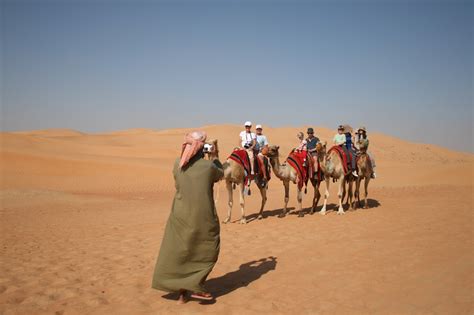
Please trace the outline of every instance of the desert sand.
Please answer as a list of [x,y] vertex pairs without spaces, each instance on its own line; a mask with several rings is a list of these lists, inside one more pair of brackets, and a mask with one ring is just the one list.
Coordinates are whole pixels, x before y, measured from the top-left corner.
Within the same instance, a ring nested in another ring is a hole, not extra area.
[[[0,133],[1,159],[1,234],[0,314],[369,314],[473,314],[474,255],[473,232],[473,155],[449,150],[438,146],[414,143],[381,134],[370,134],[370,148],[376,158],[378,179],[371,181],[369,189],[369,209],[358,209],[339,216],[335,214],[337,196],[332,188],[327,216],[316,215],[277,217],[283,205],[283,184],[274,176],[270,182],[264,220],[253,220],[261,202],[257,189],[246,200],[247,226],[234,223],[221,226],[221,254],[207,284],[217,298],[214,304],[202,304],[194,301],[177,306],[174,297],[150,288],[151,277],[174,192],[171,170],[174,159],[178,156],[185,129],[160,130],[137,129],[97,134],[89,134],[67,129]],[[221,160],[225,159],[237,144],[240,125],[203,126],[210,138],[219,139]],[[271,144],[280,144],[282,159],[296,143],[296,131],[305,131],[307,126],[274,128],[263,126]],[[227,210],[224,184],[216,184],[218,213],[222,220]],[[335,131],[323,127],[314,129],[320,139],[330,142]],[[302,201],[306,209],[311,206],[312,187]],[[290,190],[290,208],[296,206],[295,185]],[[233,209],[233,221],[239,219],[238,203]]]

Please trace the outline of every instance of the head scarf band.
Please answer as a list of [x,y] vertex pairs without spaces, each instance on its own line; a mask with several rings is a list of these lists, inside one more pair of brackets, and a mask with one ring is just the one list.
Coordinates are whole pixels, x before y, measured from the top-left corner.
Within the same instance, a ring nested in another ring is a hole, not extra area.
[[186,165],[190,160],[193,157],[203,148],[207,135],[204,131],[194,131],[185,135],[185,141],[182,146],[182,150],[181,157],[179,164],[180,169]]

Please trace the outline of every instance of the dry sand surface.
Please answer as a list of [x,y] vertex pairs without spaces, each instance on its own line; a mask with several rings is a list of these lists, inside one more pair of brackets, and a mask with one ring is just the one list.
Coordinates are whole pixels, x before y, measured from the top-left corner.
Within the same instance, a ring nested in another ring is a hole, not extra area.
[[[264,220],[254,220],[260,201],[257,189],[246,200],[246,214],[250,221],[246,226],[234,223],[221,226],[221,252],[218,263],[209,278],[208,286],[217,297],[214,304],[204,305],[194,301],[178,306],[172,298],[162,298],[165,294],[150,288],[151,277],[174,192],[171,170],[173,161],[179,153],[185,129],[164,130],[137,129],[101,134],[85,134],[71,129],[0,133],[1,157],[1,225],[0,313],[5,314],[271,314],[473,314],[474,253],[473,238],[473,155],[448,150],[437,146],[413,143],[380,134],[371,135],[371,148],[377,160],[378,176],[369,187],[369,209],[349,211],[342,217],[331,211],[325,216],[316,215],[277,217],[283,204],[283,185],[274,177],[270,184]],[[222,160],[238,142],[239,125],[205,126],[210,138],[219,138]],[[296,132],[307,127],[264,128],[271,143],[280,145],[283,156],[296,144]],[[223,184],[218,184],[218,212],[222,220],[226,212],[226,196]],[[316,134],[323,140],[331,141],[334,131],[324,128],[316,128]],[[292,186],[289,207],[296,206],[295,186]],[[331,190],[329,210],[335,210],[336,194]],[[309,208],[311,192],[304,196],[303,207]],[[239,208],[234,206],[233,220],[238,220]]]

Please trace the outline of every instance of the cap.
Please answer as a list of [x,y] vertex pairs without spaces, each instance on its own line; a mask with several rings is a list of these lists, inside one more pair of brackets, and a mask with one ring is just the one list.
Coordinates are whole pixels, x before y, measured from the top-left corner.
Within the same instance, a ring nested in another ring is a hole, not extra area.
[[244,126],[252,126],[252,123],[250,121],[246,121],[244,124]]
[[358,131],[362,130],[362,131],[366,132],[366,130],[365,126],[362,126],[358,128]]
[[338,128],[338,130],[344,130],[345,129],[343,125],[339,125]]
[[313,127],[312,129],[311,127],[307,129],[307,133],[314,133]]
[[258,124],[256,125],[256,129],[262,129],[262,125]]

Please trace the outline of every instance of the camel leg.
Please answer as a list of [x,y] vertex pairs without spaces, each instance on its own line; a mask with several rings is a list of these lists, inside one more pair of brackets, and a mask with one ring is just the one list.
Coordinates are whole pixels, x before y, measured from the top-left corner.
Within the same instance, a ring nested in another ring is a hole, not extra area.
[[365,198],[364,203],[364,209],[367,209],[368,207],[367,199],[368,193],[368,187],[370,180],[370,176],[367,176],[365,179],[364,183],[365,193],[364,200]]
[[342,187],[342,193],[341,202],[344,203],[344,199],[346,195],[346,187],[345,183]]
[[352,198],[353,200],[353,180],[349,180],[348,185],[348,197],[347,201],[349,209],[353,209]]
[[283,212],[278,216],[280,217],[285,217],[287,213],[287,206],[289,199],[289,181],[283,181],[285,193],[284,204]]
[[[358,199],[360,203],[359,195],[360,181],[359,177],[358,179],[357,177],[355,184],[354,199],[353,203],[353,207],[355,210],[358,206],[358,202],[357,201]],[[359,206],[360,208],[360,205]]]
[[261,195],[262,199],[261,204],[261,208],[258,217],[259,221],[261,219],[263,219],[263,210],[267,200],[266,194],[267,190],[264,186],[263,188],[259,186],[259,188]]
[[232,182],[228,181],[226,181],[226,187],[228,194],[228,213],[227,218],[222,222],[225,224],[230,222],[231,218],[231,214],[233,203],[233,193]]
[[324,203],[322,208],[320,212],[321,215],[325,215],[326,214],[326,210],[327,202],[329,195],[329,189],[330,179],[328,175],[325,180],[326,184],[326,190],[324,196]]
[[240,185],[240,190],[239,188],[240,194],[240,199],[241,215],[240,224],[246,224],[245,209],[245,199],[244,194],[245,186],[243,182]]
[[339,183],[339,188],[338,192],[339,204],[338,212],[337,213],[342,215],[343,213],[344,215],[344,210],[342,206],[342,203],[343,191],[345,183],[345,179],[343,178],[342,178]]
[[[359,177],[356,182],[356,188],[355,193],[357,200],[358,207],[360,208],[362,207],[360,197],[360,187],[361,181],[360,177]],[[353,202],[356,203],[356,202],[357,201]]]
[[310,214],[314,214],[315,211],[321,195],[320,196],[319,188],[319,184],[317,181],[313,181],[312,184],[313,184],[314,192],[312,207],[310,213]]
[[302,190],[298,189],[297,191],[297,195],[298,211],[298,217],[304,217],[304,214],[302,208],[302,194],[303,194]]

